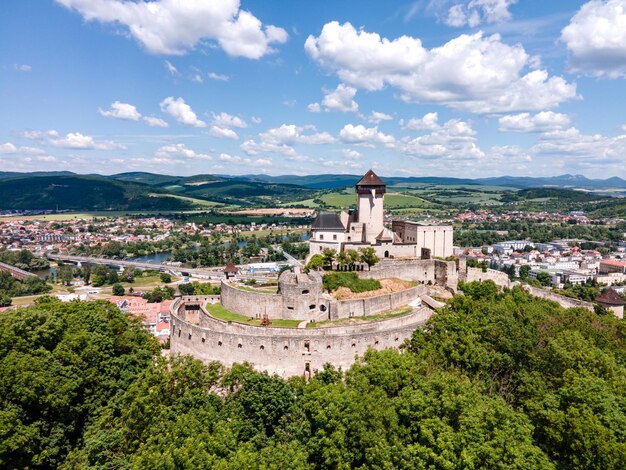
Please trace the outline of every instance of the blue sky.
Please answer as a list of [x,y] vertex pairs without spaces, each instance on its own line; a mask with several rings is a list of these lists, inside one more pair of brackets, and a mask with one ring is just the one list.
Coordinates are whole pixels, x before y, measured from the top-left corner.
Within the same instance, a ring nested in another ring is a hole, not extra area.
[[583,174],[590,177],[626,176],[626,0],[496,0],[338,1],[134,0],[77,0],[39,1],[3,0],[0,5],[0,171],[70,170],[81,173],[111,174],[130,170],[185,175],[204,173],[235,174],[263,173],[276,174],[359,173],[372,167],[382,175],[477,177],[485,176]]

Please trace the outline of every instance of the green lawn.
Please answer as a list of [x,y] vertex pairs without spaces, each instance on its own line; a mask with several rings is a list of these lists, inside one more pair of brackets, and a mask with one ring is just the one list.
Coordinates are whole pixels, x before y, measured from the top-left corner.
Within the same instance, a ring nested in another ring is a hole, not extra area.
[[[260,327],[260,320],[255,318],[248,317],[230,311],[226,309],[220,304],[206,304],[206,309],[213,317],[225,321],[232,321]],[[299,320],[288,320],[272,319],[270,325],[271,327],[296,328],[300,322]]]

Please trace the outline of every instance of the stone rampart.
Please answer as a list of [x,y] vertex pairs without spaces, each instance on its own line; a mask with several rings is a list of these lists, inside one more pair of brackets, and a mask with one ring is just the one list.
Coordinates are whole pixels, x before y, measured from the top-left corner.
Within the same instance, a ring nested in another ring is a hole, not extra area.
[[385,278],[395,278],[427,284],[428,283],[444,286],[456,291],[458,278],[456,270],[456,265],[454,261],[447,261],[432,259],[424,259],[411,258],[407,259],[382,259],[368,271],[363,271],[358,273],[359,277],[380,279]]
[[511,288],[511,282],[507,274],[501,271],[490,269],[484,271],[480,268],[467,267],[467,273],[465,277],[465,282],[484,281],[491,280],[498,286],[506,288]]
[[553,292],[549,290],[535,287],[528,285],[524,285],[523,288],[533,296],[553,301],[565,308],[573,308],[580,307],[585,308],[591,311],[594,311],[594,307],[592,303],[564,296]]
[[283,318],[283,297],[278,294],[269,294],[253,292],[237,288],[226,282],[222,281],[221,286],[221,303],[223,307],[232,312],[249,317],[258,318],[263,318],[266,314],[267,317],[276,319]]
[[189,354],[205,362],[218,361],[229,367],[236,363],[249,362],[258,370],[277,374],[284,377],[295,376],[311,376],[318,370],[322,370],[325,363],[330,363],[345,370],[353,364],[357,355],[362,356],[370,346],[375,349],[396,348],[412,335],[413,331],[424,323],[432,312],[424,306],[410,315],[388,320],[359,325],[338,327],[295,329],[252,326],[233,322],[224,322],[210,317],[203,309],[200,314],[203,326],[197,326],[183,320],[185,309],[185,302],[173,303],[171,314],[171,351],[175,354]]
[[399,307],[407,305],[416,300],[418,296],[426,292],[425,286],[418,286],[393,293],[359,299],[332,301],[330,304],[330,319],[337,319],[373,315],[387,310],[391,310]]

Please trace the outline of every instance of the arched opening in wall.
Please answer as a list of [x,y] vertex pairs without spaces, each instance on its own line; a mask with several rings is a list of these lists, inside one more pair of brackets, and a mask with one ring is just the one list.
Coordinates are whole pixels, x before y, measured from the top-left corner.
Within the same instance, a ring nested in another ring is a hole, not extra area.
[[326,349],[331,349],[331,344],[327,344]]
[[305,363],[305,367],[304,376],[305,380],[309,380],[311,377],[310,363],[306,362],[308,363]]
[[221,340],[220,341],[219,340],[217,344],[219,345],[217,346],[222,346],[222,344],[223,344]]
[[188,340],[191,340],[192,336],[192,335],[190,332],[188,335]]
[[387,258],[389,258],[389,252],[387,249],[384,253],[384,257]]
[[264,345],[260,345],[260,350],[264,350],[265,349]]
[[308,289],[304,289],[303,291],[302,289],[302,294],[305,295],[305,294],[309,294],[310,291]]
[[181,331],[179,328],[178,333],[178,337],[182,336],[181,335]]
[[310,310],[314,310],[316,307],[316,305],[315,304],[311,304],[309,307]]
[[242,343],[238,343],[238,348],[242,348],[243,344],[242,346]]
[[321,312],[325,312],[327,309],[326,305],[321,304],[319,308]]
[[356,341],[354,340],[352,340],[351,347],[354,348],[356,347]]
[[304,340],[304,347],[305,351],[310,352],[310,341],[306,340],[305,342]]
[[203,342],[204,344],[206,340],[203,336],[201,339],[202,344]]

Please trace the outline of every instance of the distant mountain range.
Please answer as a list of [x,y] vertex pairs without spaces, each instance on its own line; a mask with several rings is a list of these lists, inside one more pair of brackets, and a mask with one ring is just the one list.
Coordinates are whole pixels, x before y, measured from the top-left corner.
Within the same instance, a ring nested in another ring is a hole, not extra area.
[[[34,172],[30,173],[0,172],[0,210],[51,209],[72,210],[181,210],[214,204],[245,205],[297,201],[315,196],[319,190],[339,189],[354,185],[362,175],[328,174],[303,176],[293,175],[272,176],[264,175],[244,175],[240,176],[203,174],[186,177],[140,172],[122,173],[108,176],[96,175],[80,175],[70,172]],[[616,191],[626,193],[626,181],[617,177],[605,179],[590,179],[583,176],[567,174],[553,177],[517,177],[507,176],[475,179],[436,177],[382,177],[387,184],[398,188],[419,184],[444,185],[482,185],[510,187],[519,189],[540,188],[551,188]]]

